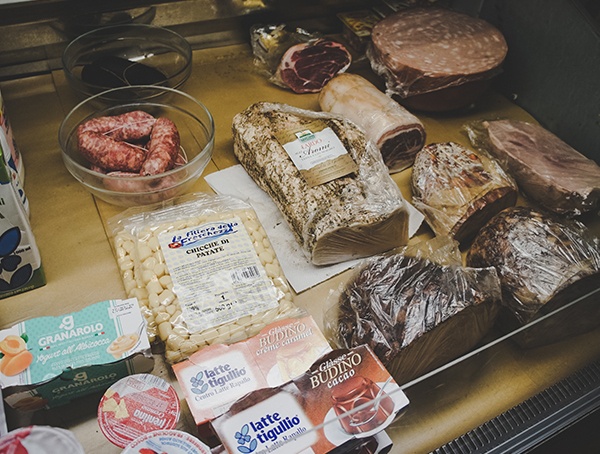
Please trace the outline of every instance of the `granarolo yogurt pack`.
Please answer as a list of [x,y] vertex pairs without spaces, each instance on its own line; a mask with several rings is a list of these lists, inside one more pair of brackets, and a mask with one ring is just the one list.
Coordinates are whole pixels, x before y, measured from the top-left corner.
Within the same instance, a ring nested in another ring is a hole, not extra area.
[[107,300],[90,305],[79,311],[61,315],[32,318],[0,331],[0,384],[5,402],[15,410],[26,412],[63,405],[83,396],[103,391],[120,379],[131,374],[152,371],[154,364],[146,331],[146,323],[135,298],[121,300]]

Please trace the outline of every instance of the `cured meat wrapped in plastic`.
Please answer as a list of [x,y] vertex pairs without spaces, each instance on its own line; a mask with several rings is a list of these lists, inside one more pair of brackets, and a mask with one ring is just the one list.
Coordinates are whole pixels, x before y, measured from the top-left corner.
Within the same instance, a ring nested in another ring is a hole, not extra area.
[[465,127],[473,144],[494,156],[515,179],[519,187],[529,199],[546,209],[562,215],[573,216],[600,209],[600,166],[577,151],[548,130],[536,124],[517,120],[495,120],[475,122]]
[[420,120],[399,104],[382,92],[373,84],[361,76],[349,73],[343,73],[337,75],[326,84],[319,94],[319,103],[322,110],[328,112],[341,115],[351,120],[364,130],[368,138],[377,145],[387,166],[392,174],[412,166],[416,154],[423,146],[425,142],[425,130]]
[[385,79],[389,96],[397,95],[405,105],[418,109],[436,111],[450,110],[466,106],[474,101],[488,88],[490,79],[498,73],[508,51],[506,42],[500,31],[484,20],[447,9],[435,7],[427,8],[416,7],[401,10],[383,19],[374,26],[371,35],[371,42],[367,50],[367,56],[374,71]]
[[281,212],[299,243],[313,263],[317,265],[330,264],[383,252],[408,243],[408,210],[399,188],[392,179],[375,145],[367,140],[362,130],[349,120],[327,113],[298,109],[284,104],[259,102],[233,117],[234,154],[258,186],[270,196]]
[[482,152],[475,152],[457,143],[450,142],[430,144],[417,153],[413,168],[411,184],[413,196],[413,205],[423,213],[427,222],[436,235],[450,235],[462,244],[469,242],[483,225],[496,214],[508,207],[515,205],[518,196],[516,184],[493,158]]
[[[492,267],[484,268],[466,268],[461,265],[457,244],[448,237],[437,237],[432,245],[417,246],[416,252],[407,250],[397,253],[369,258],[356,268],[354,273],[338,294],[332,294],[325,317],[326,330],[330,337],[342,347],[350,348],[365,343],[371,347],[398,383],[405,383],[442,365],[468,351],[478,343],[494,324],[501,300],[500,284],[496,270]],[[426,256],[440,257],[434,250],[443,249],[446,256],[442,263],[431,260]],[[455,260],[446,261],[449,256]]]
[[[529,207],[514,207],[506,209],[494,217],[482,228],[468,251],[466,258],[467,265],[474,267],[495,267],[501,280],[504,308],[501,313],[500,320],[505,328],[510,330],[530,322],[561,307],[568,305],[600,288],[600,243],[582,223],[558,219],[555,215],[543,213]],[[567,311],[562,311],[528,332],[520,340],[522,344],[531,346],[549,342],[574,333],[580,333],[599,325],[600,307],[597,296],[593,296],[588,301],[574,305]]]
[[325,38],[298,28],[293,31],[283,25],[272,25],[270,26],[256,26],[251,29],[251,42],[256,65],[266,74],[271,82],[277,85],[291,90],[297,93],[312,93],[319,92],[332,77],[347,70],[352,62],[352,58],[350,53],[343,44],[329,38]]

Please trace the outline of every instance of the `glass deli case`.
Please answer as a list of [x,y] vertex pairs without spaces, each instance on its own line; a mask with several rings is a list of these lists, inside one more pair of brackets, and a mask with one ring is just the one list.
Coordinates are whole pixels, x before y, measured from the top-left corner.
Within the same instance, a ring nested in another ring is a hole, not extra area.
[[[332,349],[348,351],[366,342],[393,375],[392,387],[381,377],[361,383],[377,403],[339,405],[346,410],[312,425],[288,449],[322,436],[334,439],[342,426],[352,433],[352,416],[374,420],[385,405],[384,394],[403,403],[384,428],[387,438],[361,444],[353,437],[339,452],[447,453],[480,452],[528,452],[579,421],[597,419],[600,400],[600,221],[598,204],[584,214],[560,216],[550,241],[558,243],[567,231],[569,254],[576,250],[577,285],[568,282],[550,298],[554,302],[534,316],[515,320],[501,314],[494,299],[508,301],[506,285],[501,287],[486,274],[464,273],[477,267],[470,237],[461,245],[439,243],[416,192],[412,164],[389,174],[401,198],[411,204],[410,221],[406,223],[407,249],[374,253],[339,264],[296,265],[295,253],[306,259],[290,231],[281,234],[283,219],[267,195],[246,181],[247,174],[240,164],[240,114],[253,105],[291,106],[290,112],[316,112],[311,124],[324,122],[320,90],[302,94],[274,82],[265,72],[252,41],[257,26],[283,25],[344,44],[352,61],[343,71],[359,76],[385,93],[386,78],[372,69],[367,51],[372,37],[356,32],[404,10],[419,7],[447,9],[484,20],[502,32],[508,51],[490,83],[473,103],[448,110],[407,109],[423,127],[425,144],[449,144],[475,149],[468,125],[505,120],[540,125],[583,154],[586,167],[599,164],[599,123],[600,15],[593,2],[574,1],[528,2],[484,0],[421,2],[312,1],[292,4],[286,0],[256,1],[177,0],[161,2],[105,2],[91,6],[65,0],[36,0],[0,3],[0,89],[12,135],[23,162],[17,180],[27,199],[26,223],[30,225],[43,266],[43,282],[38,286],[0,299],[0,331],[27,321],[76,313],[100,302],[125,301],[133,296],[148,298],[142,273],[129,285],[116,229],[142,209],[109,203],[89,192],[65,167],[58,134],[65,117],[84,99],[63,69],[63,52],[73,39],[98,28],[126,24],[165,28],[183,37],[190,47],[191,67],[175,88],[201,103],[210,114],[215,134],[206,140],[213,148],[202,175],[184,193],[230,197],[244,201],[235,216],[250,212],[264,228],[266,247],[271,243],[285,275],[278,291],[302,313],[310,315]],[[99,405],[107,385],[65,404],[38,409],[5,407],[7,431],[32,425],[57,427],[71,431],[87,453],[118,453],[124,448],[108,441],[99,424]],[[180,361],[195,357],[168,343],[162,316],[154,313],[148,326],[150,354],[139,356],[126,374],[149,373],[172,385],[180,400],[180,416],[172,428],[198,436],[216,452],[223,448],[197,420],[178,377]],[[533,279],[514,283],[516,295],[533,294],[556,276],[570,272],[570,267],[547,268],[547,254],[529,250],[539,268]],[[428,305],[422,314],[390,312],[379,333],[370,322],[379,310],[385,312],[408,294]],[[450,297],[477,299],[476,310],[452,307],[453,318],[436,311],[436,292],[449,281]],[[386,344],[391,334],[429,316],[435,320],[415,336],[409,348]],[[282,379],[267,391],[250,393],[234,407],[237,413],[251,399],[253,406],[289,391]],[[426,284],[412,277],[405,289],[393,279],[415,267],[432,275]],[[546,210],[519,190],[512,205],[525,209]],[[5,403],[30,388],[9,387],[2,382]],[[369,307],[351,306],[354,296],[370,289]],[[594,432],[577,441],[581,452],[600,441]],[[508,238],[506,246],[521,264],[518,236]],[[242,443],[243,433],[234,434],[240,452],[254,452]],[[589,179],[595,195],[600,191],[598,171]],[[12,250],[2,256],[2,270],[9,272]],[[542,236],[534,222],[522,230]],[[418,170],[426,174],[435,165],[431,161]],[[17,355],[0,344],[4,358]],[[500,250],[502,238],[492,235],[492,243]],[[166,264],[177,248],[169,243]],[[379,190],[381,182],[373,178],[368,183]],[[143,101],[161,112],[152,98]],[[211,205],[211,213],[228,211]],[[193,323],[201,327],[205,321],[199,316]],[[198,338],[185,332],[184,341]],[[290,382],[302,389],[301,379]],[[102,110],[100,104],[85,115]],[[227,427],[227,419],[214,427]],[[275,319],[285,319],[284,309]],[[569,199],[569,210],[578,201]]]

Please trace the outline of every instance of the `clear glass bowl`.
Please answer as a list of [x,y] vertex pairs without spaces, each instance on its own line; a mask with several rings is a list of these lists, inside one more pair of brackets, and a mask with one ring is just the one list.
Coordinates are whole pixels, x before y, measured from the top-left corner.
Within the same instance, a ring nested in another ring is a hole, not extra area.
[[[188,191],[198,179],[211,159],[214,146],[214,121],[212,115],[204,105],[192,97],[180,91],[166,87],[152,86],[135,86],[118,88],[92,96],[78,104],[67,114],[59,129],[58,137],[64,163],[70,174],[94,195],[111,204],[128,207],[149,204],[166,200]],[[79,125],[93,118],[118,115],[137,110],[142,110],[156,117],[167,117],[177,125],[180,137],[180,154],[187,162],[163,173],[148,176],[124,174],[117,172],[102,173],[92,169],[92,165],[79,151],[77,130]],[[108,99],[124,99],[126,101],[107,103]],[[144,93],[143,99],[138,98],[139,93]]]
[[109,89],[132,85],[159,85],[177,89],[190,77],[192,66],[192,50],[188,41],[178,34],[166,28],[144,24],[124,24],[99,28],[83,34],[70,42],[64,50],[62,56],[62,65],[67,81],[74,90],[84,98],[103,92]]

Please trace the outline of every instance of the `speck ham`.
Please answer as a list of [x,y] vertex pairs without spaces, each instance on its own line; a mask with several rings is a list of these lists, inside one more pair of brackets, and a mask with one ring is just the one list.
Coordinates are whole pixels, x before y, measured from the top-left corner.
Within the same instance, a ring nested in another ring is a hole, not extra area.
[[[346,119],[327,113],[294,108],[288,105],[277,103],[260,102],[252,105],[234,117],[232,125],[235,155],[253,180],[270,196],[281,212],[300,245],[314,265],[326,265],[376,254],[406,244],[408,240],[408,213],[406,204],[398,187],[391,177],[376,147],[368,142],[362,130]],[[306,128],[316,120],[322,122],[334,131],[357,166],[354,172],[315,186],[309,185],[277,138],[278,133]]]
[[516,205],[518,193],[516,184],[496,161],[485,153],[479,153],[455,142],[429,144],[417,154],[411,177],[411,187],[413,195],[413,205],[423,213],[427,222],[436,235],[449,235],[464,245],[469,243],[481,227],[496,214],[508,207]]
[[500,314],[499,325],[508,332],[572,303],[576,303],[544,320],[514,338],[522,345],[530,347],[546,344],[597,327],[600,323],[600,308],[597,295],[591,294],[598,289],[600,282],[600,252],[599,241],[583,224],[526,206],[516,206],[504,210],[492,218],[479,232],[465,256],[467,267],[496,267],[501,282],[503,309]]
[[586,157],[555,135],[543,127],[534,123],[515,120],[495,120],[475,123],[466,127],[472,142],[495,156],[510,174],[514,177],[520,189],[531,201],[552,212],[571,217],[600,209],[600,166],[594,161]]

